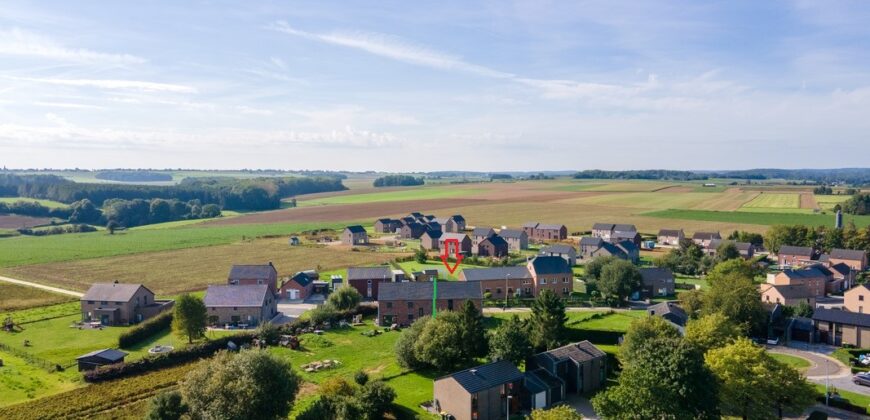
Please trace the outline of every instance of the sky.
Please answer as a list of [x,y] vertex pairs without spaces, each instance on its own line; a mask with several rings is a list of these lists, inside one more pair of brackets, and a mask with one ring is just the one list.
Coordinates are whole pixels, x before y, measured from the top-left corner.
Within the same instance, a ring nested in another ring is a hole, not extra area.
[[12,168],[168,168],[235,169],[247,168],[410,171],[458,170],[493,171],[611,169],[705,169],[870,167],[870,2],[862,1],[442,1],[432,2],[376,1],[37,1],[5,0],[0,8],[0,165]]

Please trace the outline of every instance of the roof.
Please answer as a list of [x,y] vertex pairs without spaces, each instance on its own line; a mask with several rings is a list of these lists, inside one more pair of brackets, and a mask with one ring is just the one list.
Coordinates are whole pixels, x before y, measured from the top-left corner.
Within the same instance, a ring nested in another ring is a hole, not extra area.
[[641,235],[638,232],[634,231],[614,231],[613,235],[613,239],[614,238],[620,239],[618,238],[627,239],[633,239]]
[[821,277],[825,277],[825,273],[817,266],[811,266],[806,268],[798,269],[790,269],[782,270],[781,273],[791,279],[801,279]]
[[870,314],[867,314],[834,309],[828,309],[820,307],[814,310],[812,318],[815,321],[829,322],[866,327],[870,327]]
[[310,283],[314,281],[314,278],[310,276],[304,272],[298,272],[290,278],[302,287],[306,286]]
[[738,251],[745,252],[749,252],[753,247],[752,243],[744,242],[738,242],[731,240],[712,239],[708,245],[708,249],[718,249],[719,246],[723,244],[733,244]]
[[610,223],[595,223],[592,228],[594,230],[603,230],[612,231],[615,225]]
[[852,270],[850,266],[842,262],[841,263],[835,264],[830,267],[830,270],[838,273],[843,276],[847,276],[850,275]]
[[678,319],[677,325],[684,326],[688,320],[688,316],[684,310],[674,302],[662,302],[648,307],[647,311],[650,315],[662,317],[669,314]]
[[658,236],[678,236],[682,233],[682,229],[660,229]]
[[504,246],[508,246],[507,242],[502,237],[497,235],[492,235],[494,236],[487,237],[479,243],[483,244],[484,242],[488,242],[494,245],[494,246],[498,246],[502,245]]
[[567,244],[555,244],[542,248],[540,251],[541,254],[548,253],[563,254],[567,254],[576,253],[576,249],[572,246]]
[[527,236],[526,231],[515,229],[502,229],[498,234],[504,238],[515,239],[520,239],[523,235]]
[[720,233],[718,232],[705,232],[701,231],[703,232],[696,232],[694,233],[692,238],[695,239],[704,240],[721,239]]
[[860,250],[843,249],[833,248],[830,253],[830,258],[838,259],[851,260],[863,260],[866,256],[866,251]]
[[449,219],[445,217],[440,217],[442,218],[436,218],[431,221],[440,225],[442,225],[446,224]]
[[779,285],[763,284],[761,292],[763,293],[771,289],[776,290],[784,299],[800,299],[813,297],[813,294],[807,286],[803,284],[791,285]]
[[96,357],[104,359],[109,361],[116,362],[121,360],[129,354],[120,350],[112,349],[103,349],[101,350],[97,350],[80,356],[75,359],[78,360],[92,357]]
[[365,280],[370,279],[375,279],[392,278],[392,273],[390,267],[382,266],[380,267],[351,267],[347,269],[348,275],[348,280],[354,280],[361,279]]
[[262,307],[270,290],[267,285],[211,285],[207,288],[204,300],[205,306],[210,307]]
[[347,228],[344,229],[353,233],[364,233],[366,232],[364,228],[362,226],[358,225],[353,225],[345,227]]
[[455,239],[461,242],[469,238],[468,237],[465,233],[462,233],[444,232],[441,236],[441,240],[451,239]]
[[560,224],[538,224],[535,229],[542,230],[560,230],[565,227],[564,225]]
[[[460,371],[443,377],[444,378],[451,377],[458,383],[469,393],[475,393],[501,385],[506,383],[518,381],[523,379],[523,374],[510,361],[503,360]],[[439,378],[435,381],[442,379],[443,378]]]
[[443,234],[441,230],[435,229],[429,229],[422,235],[428,236],[431,238],[435,239],[440,238]]
[[537,275],[558,274],[572,273],[571,267],[569,266],[567,261],[563,258],[558,256],[536,256],[531,262],[535,272]]
[[606,354],[588,341],[585,340],[580,342],[569,344],[546,352],[540,353],[533,357],[537,358],[541,356],[552,359],[556,361],[571,360],[581,363],[595,359],[606,357]]
[[582,247],[589,246],[593,246],[600,247],[603,242],[604,242],[603,239],[596,237],[582,237],[580,240],[580,246]]
[[228,277],[230,280],[235,279],[268,278],[277,273],[277,271],[271,263],[266,264],[252,265],[233,265],[231,269]]
[[541,367],[530,372],[526,371],[525,376],[526,382],[525,384],[530,393],[534,394],[545,391],[548,389],[560,388],[565,384],[562,380],[554,376],[549,372]]
[[400,222],[399,220],[395,220],[390,218],[381,218],[376,221],[383,223],[395,223]]
[[473,230],[472,235],[475,236],[488,236],[495,233],[491,227],[475,227]]
[[[379,285],[378,300],[432,300],[433,282],[390,282]],[[456,300],[469,299],[482,299],[482,293],[480,288],[477,284],[466,282],[446,281],[438,282],[437,291],[437,299],[452,299]]]
[[814,252],[813,248],[809,247],[802,247],[794,246],[784,245],[780,247],[778,255],[795,255],[809,257],[813,256]]
[[464,216],[456,214],[458,215],[454,215],[450,216],[450,219],[452,219],[456,222],[463,222],[465,221]]
[[614,231],[619,232],[637,232],[637,229],[635,225],[631,224],[615,224],[613,228]]
[[126,302],[130,301],[138,290],[144,286],[140,284],[110,283],[94,283],[80,300],[97,301]]
[[537,222],[527,222],[522,225],[523,228],[534,228],[538,226],[540,224]]
[[603,249],[609,254],[615,256],[623,256],[627,257],[626,251],[619,247],[611,243],[607,242],[602,242],[599,247],[597,251]]
[[531,279],[532,275],[531,274],[526,266],[513,266],[511,267],[475,268],[462,270],[462,274],[466,281],[478,281],[498,279],[501,280],[506,279],[508,276],[513,279]]
[[644,267],[639,269],[644,284],[649,285],[653,284],[656,282],[665,282],[670,279],[673,280],[674,278],[673,274],[670,269],[665,268],[653,267]]
[[617,246],[627,253],[631,253],[640,250],[637,246],[633,241],[623,240],[616,244]]

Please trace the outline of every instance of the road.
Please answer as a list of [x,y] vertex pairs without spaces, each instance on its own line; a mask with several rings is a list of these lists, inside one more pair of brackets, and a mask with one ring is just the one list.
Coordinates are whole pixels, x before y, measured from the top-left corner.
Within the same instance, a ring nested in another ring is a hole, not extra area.
[[807,379],[814,383],[823,385],[828,384],[838,389],[870,396],[870,387],[858,385],[852,382],[852,374],[850,368],[829,355],[833,347],[822,345],[814,345],[796,344],[791,347],[782,346],[768,347],[768,351],[772,353],[780,353],[798,356],[811,361],[811,366],[806,372]]
[[44,290],[56,293],[77,297],[81,298],[84,294],[83,293],[45,285],[40,284],[11,278],[8,277],[0,276],[0,281]]

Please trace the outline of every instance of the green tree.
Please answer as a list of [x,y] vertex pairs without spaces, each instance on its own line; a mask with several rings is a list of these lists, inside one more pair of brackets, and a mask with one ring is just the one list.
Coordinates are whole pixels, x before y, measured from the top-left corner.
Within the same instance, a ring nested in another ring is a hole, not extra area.
[[619,358],[623,365],[632,364],[638,357],[638,353],[646,342],[657,339],[668,338],[679,338],[681,333],[672,325],[662,318],[657,316],[649,316],[632,321],[624,337],[623,342],[619,349]]
[[102,213],[89,199],[84,199],[79,201],[75,202],[70,205],[71,213],[69,220],[72,223],[81,223],[94,224],[99,223]]
[[265,342],[266,344],[273,345],[277,344],[280,339],[281,331],[279,327],[275,325],[270,322],[263,322],[256,328],[255,333],[256,337]]
[[464,351],[469,358],[484,357],[488,352],[488,346],[486,330],[483,324],[483,317],[480,309],[470,300],[466,300],[463,305],[461,313],[461,324],[464,346]]
[[716,256],[719,261],[724,261],[736,259],[741,258],[739,251],[735,243],[729,241],[729,242],[721,242],[717,248],[717,252]]
[[560,405],[546,409],[534,409],[527,418],[529,420],[582,420],[583,418],[575,409],[567,405]]
[[325,379],[318,388],[320,394],[331,397],[340,396],[353,396],[356,390],[347,380],[339,376],[335,376]]
[[110,235],[113,235],[115,232],[120,226],[117,221],[113,220],[109,220],[107,223],[106,228],[109,232]]
[[354,375],[354,382],[361,386],[363,386],[367,383],[368,383],[370,378],[369,377],[368,373],[362,370],[358,370]]
[[757,275],[757,269],[753,267],[750,262],[740,259],[730,259],[732,260],[723,261],[715,265],[708,273],[706,277],[708,284],[712,285],[720,279],[733,274],[743,276],[751,280]]
[[625,260],[617,259],[608,263],[602,267],[597,283],[597,287],[602,296],[611,301],[620,304],[624,301],[636,290],[640,288],[641,284],[641,276],[639,270],[630,262]]
[[196,339],[203,337],[206,331],[207,319],[207,313],[206,308],[202,299],[188,294],[183,294],[177,300],[174,307],[173,324],[173,329],[178,333],[188,337],[189,343]]
[[149,404],[148,412],[145,417],[146,420],[177,420],[181,419],[183,415],[187,413],[188,407],[183,401],[181,394],[177,391],[164,391],[153,398]]
[[595,258],[589,262],[585,266],[585,270],[586,278],[593,280],[598,280],[600,276],[603,267],[614,261],[618,260],[618,258],[613,256],[601,256]]
[[680,302],[680,305],[690,318],[696,318],[701,312],[703,307],[704,293],[702,289],[691,289],[677,293],[677,298]]
[[809,318],[813,316],[814,311],[814,307],[806,302],[802,300],[794,309],[794,315],[800,317],[804,317]]
[[690,344],[696,347],[703,354],[712,349],[722,347],[733,343],[742,333],[741,329],[735,324],[729,320],[721,313],[712,313],[689,321],[685,329],[685,340]]
[[392,404],[396,397],[396,391],[381,380],[377,380],[368,383],[361,388],[356,398],[366,420],[376,420],[383,419],[386,412],[390,409]]
[[532,313],[529,319],[529,327],[530,339],[533,345],[537,349],[551,349],[559,346],[564,338],[565,332],[565,323],[567,319],[564,302],[551,289],[544,289],[535,299],[531,306]]
[[361,301],[362,297],[355,287],[341,287],[329,295],[326,303],[336,310],[341,310],[343,311],[356,309]]
[[414,348],[415,344],[420,340],[421,333],[426,326],[432,319],[431,317],[423,317],[418,319],[408,328],[404,329],[396,342],[394,346],[394,351],[398,364],[403,368],[412,370],[424,367],[427,363],[417,358]]
[[717,281],[711,282],[710,288],[704,294],[703,314],[720,313],[741,327],[744,333],[756,332],[763,333],[767,315],[763,307],[759,291],[753,280],[737,272],[718,277]]
[[364,417],[363,409],[360,406],[357,398],[349,396],[331,396],[321,395],[317,400],[306,408],[296,416],[296,420],[322,420],[326,419],[333,420],[357,420]]
[[465,351],[464,335],[462,329],[462,318],[459,313],[447,311],[439,314],[437,318],[433,318],[423,327],[418,339],[413,345],[415,358],[420,361],[424,361],[440,371],[447,371],[458,367],[470,359]]
[[511,318],[501,323],[491,334],[489,342],[490,352],[489,357],[492,361],[507,360],[517,365],[525,361],[527,357],[532,356],[534,349],[530,340],[527,326],[515,313]]
[[180,385],[180,390],[185,402],[189,405],[191,417],[197,419],[219,419],[236,420],[253,419],[285,419],[292,407],[299,385],[299,379],[287,361],[265,351],[243,351],[237,354],[220,352],[209,361],[202,364],[190,372]]
[[427,262],[428,258],[428,254],[426,250],[421,246],[419,248],[415,250],[414,254],[414,258],[416,262],[420,264],[424,264]]

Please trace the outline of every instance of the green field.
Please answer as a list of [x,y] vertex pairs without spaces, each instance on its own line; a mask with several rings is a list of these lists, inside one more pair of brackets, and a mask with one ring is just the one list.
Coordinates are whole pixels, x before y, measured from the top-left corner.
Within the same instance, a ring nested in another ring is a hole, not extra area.
[[607,206],[636,208],[657,209],[680,208],[693,208],[712,198],[711,194],[707,193],[683,192],[662,192],[636,192],[620,194],[611,194],[592,196],[571,200],[572,202]]
[[422,187],[381,192],[341,195],[331,197],[311,199],[309,200],[299,199],[298,206],[302,207],[309,206],[337,204],[353,204],[418,200],[452,198],[472,195],[487,191],[485,189],[471,188],[463,188],[438,186],[439,187]]
[[32,202],[36,202],[46,207],[52,208],[56,208],[67,207],[68,205],[64,203],[59,202],[50,200],[38,199],[23,197],[0,197],[0,202],[3,202],[9,204],[20,201]]
[[811,362],[804,358],[796,356],[780,353],[772,353],[768,353],[772,358],[776,360],[792,367],[802,372],[803,372],[811,366]]
[[800,206],[800,194],[778,193],[769,193],[763,192],[752,200],[744,204],[742,208],[777,208],[798,209]]
[[[778,213],[732,212],[669,209],[665,210],[643,213],[644,216],[669,219],[748,224],[764,225],[787,224],[801,224],[811,226],[818,226],[825,225],[834,226],[834,215],[812,214]],[[860,228],[870,225],[870,216],[864,216],[844,215],[844,222],[852,221]]]
[[0,369],[0,407],[73,389],[77,386],[77,381],[57,374],[49,373],[44,369],[27,364],[25,360],[11,354],[0,351],[0,360],[3,360],[3,365]]
[[821,209],[826,210],[832,210],[836,204],[840,204],[850,199],[852,197],[848,195],[814,195],[815,200]]
[[55,304],[73,300],[73,297],[54,293],[39,289],[0,281],[0,313],[9,311]]

